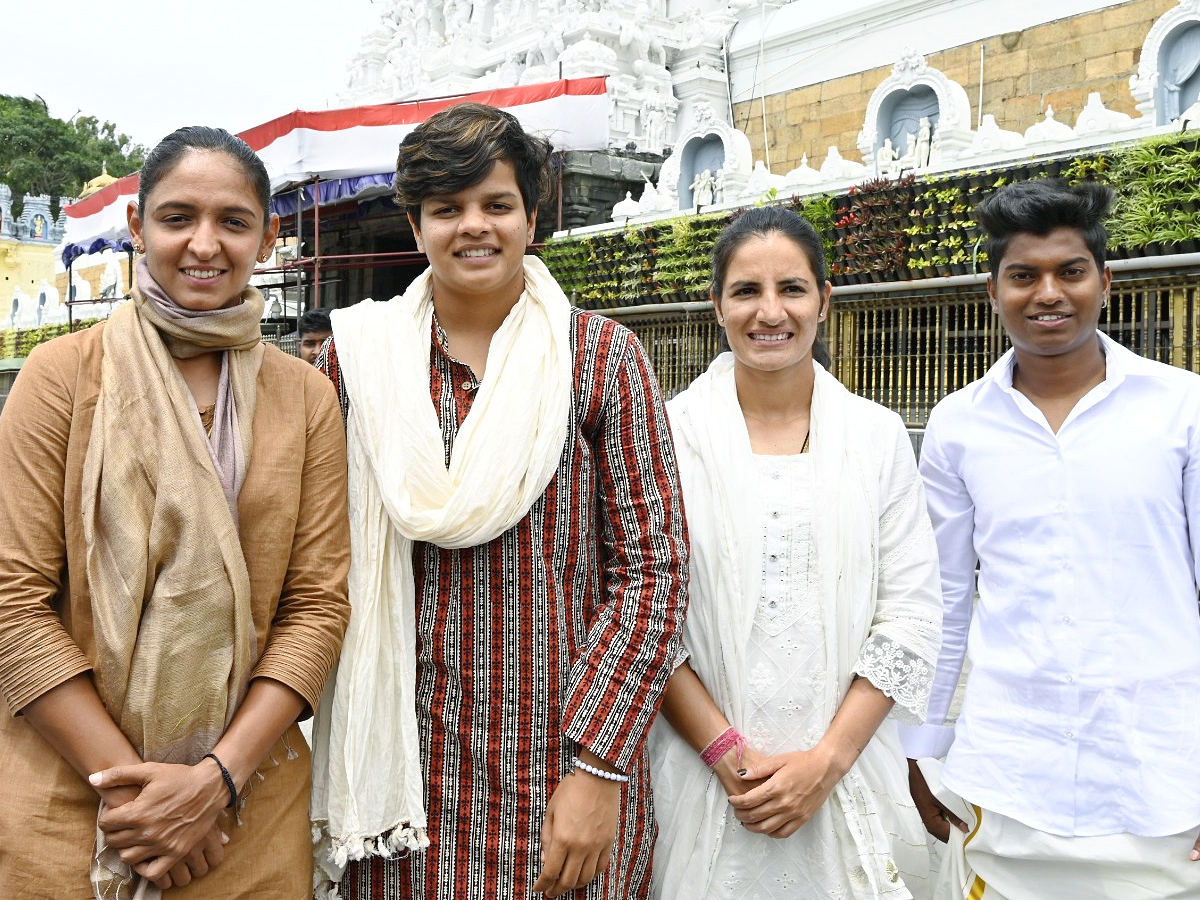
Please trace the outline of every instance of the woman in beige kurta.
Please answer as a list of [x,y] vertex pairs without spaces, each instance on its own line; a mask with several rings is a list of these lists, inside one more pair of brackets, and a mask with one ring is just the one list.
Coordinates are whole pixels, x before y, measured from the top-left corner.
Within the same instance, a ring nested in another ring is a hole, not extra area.
[[[64,688],[106,693],[98,673],[103,667],[97,637],[110,610],[96,607],[95,559],[89,559],[87,467],[105,362],[105,331],[119,327],[115,319],[41,346],[28,357],[0,419],[0,695],[13,716],[0,718],[0,879],[6,897],[82,900],[95,896],[89,872],[97,846],[98,791],[32,723],[44,720],[24,713]],[[248,594],[250,664],[234,700],[247,698],[260,722],[274,715],[256,685],[296,698],[295,709],[315,706],[339,648],[349,612],[345,589],[349,555],[345,489],[344,433],[332,385],[312,367],[261,343],[250,350],[255,403],[247,432],[251,451],[228,515],[241,551]],[[197,897],[300,898],[311,896],[311,849],[308,826],[309,752],[292,714],[242,781],[237,809],[219,812],[216,826],[228,837],[222,862],[193,880],[176,878],[167,895],[172,900]],[[149,687],[152,696],[203,695],[202,677],[175,674],[170,684],[144,674],[172,672],[170,657],[186,653],[207,629],[202,621],[194,631],[165,635],[161,664],[130,682],[129,693]],[[169,443],[142,448],[138,465],[158,487],[186,460],[155,458]],[[160,554],[148,579],[146,605],[183,603],[178,594],[163,599],[152,592],[156,577],[195,548],[177,547]],[[216,273],[225,265],[214,256],[205,263]],[[237,727],[238,702],[231,702],[228,716]],[[147,254],[159,248],[146,230]],[[149,271],[139,266],[139,283],[149,283]],[[183,770],[197,761],[153,770]],[[136,629],[139,643],[147,639],[145,624]],[[130,539],[128,553],[146,552]],[[171,526],[153,518],[155,529]]]

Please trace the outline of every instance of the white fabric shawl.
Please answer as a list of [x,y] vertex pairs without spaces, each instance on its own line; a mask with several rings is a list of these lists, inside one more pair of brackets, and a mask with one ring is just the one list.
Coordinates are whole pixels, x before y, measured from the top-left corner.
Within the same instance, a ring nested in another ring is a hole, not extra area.
[[[918,478],[902,423],[896,415],[851,393],[816,363],[811,417],[814,535],[826,649],[824,719],[831,722],[868,648],[874,644],[917,660],[925,683],[916,688],[915,704],[922,715],[939,646],[940,608],[936,553]],[[668,403],[691,539],[690,604],[683,638],[691,665],[734,727],[744,731],[748,668],[745,656],[761,586],[762,532],[755,498],[752,450],[735,387],[733,355],[725,352],[684,392]],[[706,897],[729,807],[723,787],[697,754],[660,718],[651,732],[650,746],[659,836],[655,849],[654,896],[666,900]],[[843,816],[857,852],[848,868],[863,867],[860,898],[909,898],[891,856],[889,795],[908,796],[894,724],[888,720],[830,797],[836,815]],[[908,537],[882,561],[880,539],[883,493],[898,453],[910,453],[904,469],[913,482],[905,491]],[[898,578],[886,571],[894,559]]]
[[415,592],[411,544],[418,540],[449,548],[465,548],[489,542],[519,522],[544,492],[560,463],[569,425],[572,367],[569,302],[540,259],[527,256],[524,261],[525,290],[491,341],[485,375],[473,405],[456,436],[448,468],[438,415],[430,397],[430,344],[433,310],[431,273],[427,269],[402,296],[386,302],[366,301],[331,315],[340,368],[351,404],[347,425],[352,556],[349,583],[352,613],[337,671],[326,686],[314,728],[313,818],[319,879],[338,880],[350,860],[428,846],[415,705]]

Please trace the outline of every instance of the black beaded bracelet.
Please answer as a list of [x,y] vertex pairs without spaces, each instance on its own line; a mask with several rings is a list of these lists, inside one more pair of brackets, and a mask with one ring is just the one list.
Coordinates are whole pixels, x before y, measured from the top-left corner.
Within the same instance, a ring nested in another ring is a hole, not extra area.
[[230,795],[230,801],[228,808],[234,809],[237,804],[238,795],[236,787],[229,772],[220,760],[215,754],[210,752],[204,755],[203,759],[212,759],[220,769],[221,775],[227,789]]

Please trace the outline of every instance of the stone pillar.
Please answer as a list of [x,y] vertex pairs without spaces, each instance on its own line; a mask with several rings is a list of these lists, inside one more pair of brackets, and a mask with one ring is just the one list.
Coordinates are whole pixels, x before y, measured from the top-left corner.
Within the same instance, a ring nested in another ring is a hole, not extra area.
[[0,184],[0,237],[16,238],[16,225],[12,215],[12,190],[7,184]]
[[65,234],[65,230],[67,222],[66,207],[75,202],[74,198],[66,197],[60,197],[58,201],[59,209],[59,213],[52,231],[52,237],[55,243],[61,242]]

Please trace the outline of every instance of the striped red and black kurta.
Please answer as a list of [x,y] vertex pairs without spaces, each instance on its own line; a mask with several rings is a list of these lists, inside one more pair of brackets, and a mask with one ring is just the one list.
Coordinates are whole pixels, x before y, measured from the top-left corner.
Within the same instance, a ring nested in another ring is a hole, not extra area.
[[[540,870],[540,830],[548,799],[582,745],[630,775],[608,871],[573,897],[601,900],[647,897],[655,829],[644,742],[676,654],[685,605],[686,535],[675,460],[661,396],[644,351],[630,330],[603,317],[574,310],[571,319],[574,368],[570,426],[557,474],[522,521],[488,544],[455,551],[420,542],[414,548],[417,605],[417,703],[430,839],[429,849],[408,858],[352,864],[341,887],[347,897],[365,900],[463,900],[530,897]],[[431,342],[430,395],[440,417],[448,462],[456,434],[470,410],[479,385],[470,369],[450,356],[435,320]],[[347,402],[334,344],[328,341],[318,362]]]

